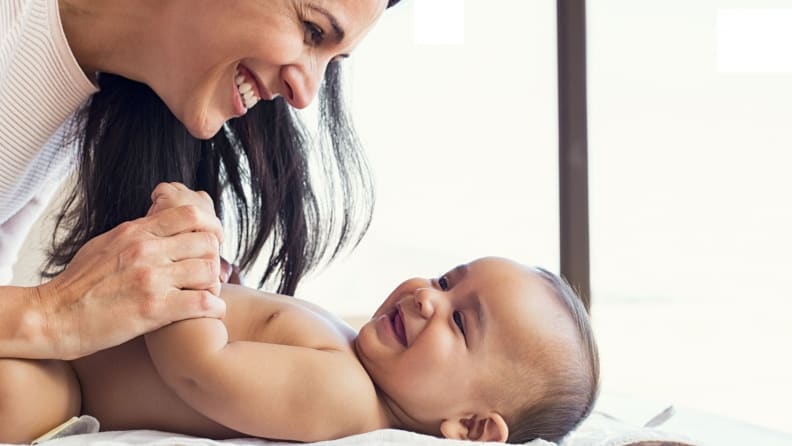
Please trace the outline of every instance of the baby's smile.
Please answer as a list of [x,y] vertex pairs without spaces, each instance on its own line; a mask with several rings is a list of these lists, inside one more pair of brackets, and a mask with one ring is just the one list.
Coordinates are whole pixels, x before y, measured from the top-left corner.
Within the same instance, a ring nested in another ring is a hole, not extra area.
[[403,346],[407,347],[408,343],[407,342],[406,332],[402,313],[398,305],[397,305],[392,312],[392,314],[389,318],[397,338],[402,344]]

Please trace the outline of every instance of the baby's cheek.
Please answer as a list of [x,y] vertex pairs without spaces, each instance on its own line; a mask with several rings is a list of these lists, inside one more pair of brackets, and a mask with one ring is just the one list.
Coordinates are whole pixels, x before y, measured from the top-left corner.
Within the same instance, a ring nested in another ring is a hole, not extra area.
[[377,317],[385,313],[389,310],[402,298],[404,293],[401,289],[401,286],[395,289],[383,302],[375,312],[372,317]]
[[412,349],[417,353],[416,357],[420,361],[422,366],[436,370],[453,369],[459,365],[465,353],[461,347],[464,347],[464,340],[460,348],[459,341],[454,334],[449,333],[447,329],[439,324],[427,326],[424,330],[416,339]]

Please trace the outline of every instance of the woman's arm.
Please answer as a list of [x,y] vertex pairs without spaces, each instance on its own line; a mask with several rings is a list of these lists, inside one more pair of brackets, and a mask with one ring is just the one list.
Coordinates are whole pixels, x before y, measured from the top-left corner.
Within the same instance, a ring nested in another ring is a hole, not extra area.
[[49,282],[34,288],[0,287],[0,357],[43,359],[72,359],[114,346],[176,320],[201,316],[221,317],[225,310],[224,302],[217,297],[220,288],[218,240],[222,240],[222,227],[213,212],[196,206],[180,206],[125,223],[91,240],[80,249],[66,269]]
[[365,372],[351,353],[248,341],[228,342],[228,335],[222,320],[204,318],[178,322],[146,335],[145,339],[152,361],[163,380],[186,402],[199,412],[219,423],[244,434],[273,439],[304,441],[320,441],[358,433],[371,423],[371,410],[361,411],[373,394],[373,388]]
[[0,357],[11,358],[46,358],[55,357],[56,353],[53,348],[56,343],[45,322],[45,316],[39,304],[40,300],[35,287],[25,287],[3,286],[0,290]]

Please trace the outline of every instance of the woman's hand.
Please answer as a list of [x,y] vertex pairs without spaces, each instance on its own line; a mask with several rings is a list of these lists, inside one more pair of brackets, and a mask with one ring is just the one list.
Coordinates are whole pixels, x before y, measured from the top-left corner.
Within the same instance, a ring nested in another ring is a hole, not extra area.
[[[43,338],[52,340],[55,351],[50,356],[62,359],[72,359],[114,346],[175,321],[194,317],[223,317],[226,305],[218,296],[220,289],[220,272],[219,245],[223,239],[222,228],[207,194],[191,191],[182,185],[171,184],[160,185],[154,190],[152,211],[145,217],[125,223],[91,240],[80,249],[66,269],[51,281],[37,288],[36,299],[45,331]],[[189,203],[172,205],[174,196],[186,196],[194,193]],[[170,193],[173,187],[179,194]]]
[[[180,183],[175,182],[171,183],[160,183],[151,194],[152,204],[146,215],[152,215],[165,209],[188,205],[194,205],[204,210],[208,213],[214,213],[213,201],[209,195],[203,191],[193,191]],[[220,257],[220,281],[224,283],[241,284],[241,274],[237,266]]]

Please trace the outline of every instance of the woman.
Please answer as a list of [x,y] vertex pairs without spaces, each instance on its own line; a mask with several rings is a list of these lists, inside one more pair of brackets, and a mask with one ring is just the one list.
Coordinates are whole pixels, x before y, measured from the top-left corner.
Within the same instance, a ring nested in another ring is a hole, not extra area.
[[[217,240],[223,241],[219,219],[190,206],[135,219],[151,206],[150,193],[160,181],[177,181],[209,194],[218,216],[231,209],[237,223],[236,258],[243,271],[266,249],[269,261],[260,282],[277,281],[279,293],[292,293],[301,277],[326,256],[360,240],[370,220],[371,192],[366,166],[340,103],[338,62],[353,50],[385,9],[399,0],[183,0],[127,2],[112,0],[12,0],[0,10],[0,269],[5,268],[4,284],[25,233],[68,170],[70,159],[77,159],[77,183],[59,216],[47,271],[53,280],[33,288],[0,286],[0,357],[72,359],[118,344],[178,319],[203,316],[222,317],[224,305],[217,297],[220,271]],[[291,108],[305,108],[320,91],[325,143],[321,147],[323,189],[313,188],[304,136]],[[334,211],[335,202],[344,208],[339,216]]]

